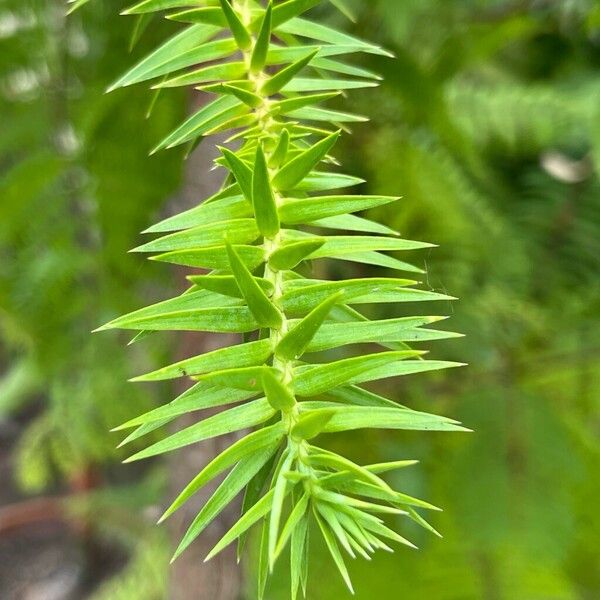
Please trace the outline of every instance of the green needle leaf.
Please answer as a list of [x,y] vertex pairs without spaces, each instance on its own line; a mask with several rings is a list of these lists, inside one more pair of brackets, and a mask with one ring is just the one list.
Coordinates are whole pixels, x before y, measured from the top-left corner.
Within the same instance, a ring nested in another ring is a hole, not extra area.
[[152,89],[172,88],[177,87],[210,83],[222,80],[233,80],[241,78],[246,73],[245,64],[240,61],[211,64],[173,77],[154,85]]
[[374,550],[359,524],[354,520],[345,512],[343,510],[336,512],[336,516],[340,523],[344,528],[356,541],[359,546],[354,546],[360,554],[368,560],[370,560],[370,556],[364,554],[359,548],[361,548],[367,552],[374,552]]
[[347,481],[336,486],[340,490],[365,497],[387,501],[389,503],[406,508],[406,505],[414,506],[428,510],[439,511],[439,508],[427,502],[399,492],[395,492],[390,489],[384,489],[379,485],[375,485],[362,481]]
[[288,411],[296,405],[296,401],[292,391],[282,382],[280,378],[276,376],[276,371],[272,369],[265,369],[262,374],[263,389],[269,402],[274,409],[284,411]]
[[[218,58],[219,50],[213,58],[214,47],[209,43],[205,43],[216,31],[215,27],[208,25],[193,25],[176,34],[139,62],[109,87],[108,92],[112,91],[120,87],[127,86],[169,73],[181,67],[181,58],[194,53],[194,61],[191,65],[204,61],[207,55],[209,59]],[[217,48],[222,49],[224,40],[221,40]]]
[[[174,13],[167,16],[168,19],[180,22],[189,23],[200,23],[211,24],[219,27],[220,28],[226,27],[228,23],[222,10],[217,7],[203,7],[201,8],[195,8]],[[181,2],[180,6],[190,6],[193,4]]]
[[[260,543],[258,555],[257,584],[258,600],[264,600],[265,591],[269,574],[268,547],[269,523],[268,519],[264,518],[261,529]],[[245,532],[240,535],[240,539],[248,533]]]
[[265,11],[257,39],[251,56],[250,69],[252,73],[256,74],[260,72],[265,65],[271,37],[272,17],[272,12],[273,8],[271,0],[270,0]]
[[322,365],[301,366],[296,369],[295,376],[295,388],[297,393],[302,396],[309,396],[319,394],[344,384],[355,384],[393,376],[404,375],[459,366],[458,364],[441,361],[409,361],[405,359],[423,354],[417,351],[409,350],[407,351],[391,351],[345,359]]
[[297,18],[286,22],[279,27],[280,31],[291,34],[325,42],[329,44],[336,44],[356,46],[363,52],[392,57],[393,55],[386,51],[375,45],[344,33],[331,27],[302,18]]
[[297,265],[316,251],[325,243],[325,239],[313,238],[312,239],[286,244],[281,247],[269,256],[269,263],[271,267],[277,270],[289,270],[294,269]]
[[279,232],[280,228],[279,218],[274,194],[271,185],[270,177],[266,160],[262,146],[259,143],[256,150],[254,172],[252,182],[252,200],[257,224],[258,228],[265,237],[272,238]]
[[298,524],[293,529],[291,533],[290,550],[291,586],[291,596],[292,600],[296,600],[299,587],[302,583],[305,598],[306,596],[306,580],[308,565],[308,514],[306,513],[300,520]]
[[[315,490],[314,495],[317,499],[327,502],[334,506],[348,508],[355,508],[369,511],[372,513],[403,515],[407,514],[405,511],[392,507],[360,500],[341,494],[324,490],[319,488]],[[373,518],[372,521],[378,523],[382,521],[377,518]]]
[[356,17],[350,8],[346,4],[345,0],[330,0],[331,3],[350,20],[354,22],[356,21]]
[[229,474],[202,508],[188,529],[174,555],[172,561],[176,559],[220,513],[235,497],[261,468],[274,452],[274,447],[257,451],[242,459]]
[[[262,525],[258,562],[258,599],[263,600],[268,575],[289,542],[290,546],[290,597],[295,600],[301,587],[306,598],[311,510],[335,564],[351,592],[352,586],[342,553],[369,560],[376,549],[391,551],[389,540],[415,547],[385,524],[384,518],[402,516],[439,535],[415,509],[438,510],[434,505],[392,489],[380,475],[416,463],[410,460],[363,465],[308,443],[318,435],[369,429],[440,431],[469,431],[452,418],[416,411],[359,386],[372,381],[463,366],[453,362],[426,359],[406,344],[457,337],[454,333],[426,328],[442,317],[406,316],[403,302],[453,301],[453,297],[418,288],[418,280],[373,276],[372,268],[423,274],[420,268],[399,258],[395,253],[432,248],[430,244],[401,238],[398,232],[359,213],[397,202],[397,196],[351,194],[364,180],[341,172],[331,154],[341,129],[369,119],[325,102],[350,90],[378,86],[380,76],[347,60],[357,53],[392,56],[382,48],[302,15],[324,0],[138,0],[124,14],[139,14],[135,40],[156,15],[188,25],[134,65],[112,88],[153,80],[153,88],[192,87],[214,96],[161,140],[154,151],[183,145],[188,157],[206,137],[227,132],[213,167],[226,175],[220,190],[182,213],[166,218],[143,233],[153,235],[132,252],[151,253],[150,259],[202,270],[186,277],[192,284],[180,295],[115,318],[98,330],[125,329],[137,331],[136,341],[163,330],[239,334],[241,341],[178,361],[138,377],[133,381],[159,381],[186,376],[196,383],[172,401],[129,420],[115,430],[130,430],[121,446],[145,437],[151,440],[125,462],[157,456],[219,436],[240,433],[188,483],[165,512],[161,522],[218,479],[224,478],[197,514],[174,554],[177,558],[241,492],[245,494],[240,518],[207,555],[208,560],[238,538],[238,559],[252,524]],[[361,276],[348,280],[345,267],[334,271],[304,262],[323,259],[359,263]],[[195,418],[194,423],[156,438],[157,430],[185,414]],[[351,354],[336,349],[358,344],[379,346],[382,352]],[[349,15],[348,0],[329,0],[329,4]],[[316,364],[307,363],[306,354],[320,351]],[[372,320],[354,307],[370,306]],[[75,8],[89,0],[66,0]],[[339,275],[328,280],[324,273]]]
[[288,0],[288,1],[280,3],[275,7],[273,18],[274,26],[278,26],[310,9],[320,3],[321,0]]
[[[218,207],[222,208],[233,202],[237,202],[240,198],[239,190],[235,184],[224,188],[211,196],[198,205],[188,210],[170,217],[146,229],[141,233],[161,233],[181,230],[196,226],[205,223],[205,219],[208,215],[213,221],[219,221],[227,219],[218,213],[214,215],[213,211]],[[199,213],[201,216],[196,218]]]
[[262,366],[241,368],[225,369],[198,376],[192,378],[211,383],[218,386],[227,387],[240,390],[254,391],[257,392],[262,390],[263,372],[273,368],[264,365]]
[[450,419],[431,414],[403,409],[362,407],[343,407],[343,410],[337,410],[325,427],[324,432],[333,432],[346,431],[364,428],[434,431],[469,431]]
[[280,357],[290,360],[295,360],[301,357],[310,343],[329,314],[332,307],[341,300],[343,294],[338,292],[325,300],[314,309],[291,330],[283,338],[276,347],[275,352]]
[[251,203],[252,201],[252,170],[237,155],[226,148],[220,147],[220,149],[242,192],[247,201]]
[[250,91],[236,85],[230,84],[223,84],[211,91],[214,91],[226,93],[230,93],[249,106],[255,108],[261,105],[263,101],[261,97]]
[[260,327],[247,307],[224,307],[184,310],[143,317],[132,318],[114,325],[108,324],[104,328],[116,328],[143,331],[205,331],[218,333],[247,332],[256,330]]
[[207,562],[231,543],[255,523],[269,512],[273,503],[274,489],[272,489],[241,517],[238,521],[221,539],[210,552],[204,561]]
[[276,175],[273,180],[273,186],[279,190],[287,190],[292,189],[310,173],[328,153],[338,140],[341,131],[337,131],[309,148],[284,165]]
[[318,436],[324,430],[335,414],[336,410],[326,409],[318,409],[302,414],[298,422],[292,429],[292,436],[300,440],[310,440]]
[[[387,342],[412,341],[418,338],[419,326],[439,321],[442,317],[402,317],[402,318],[373,321],[356,322],[350,327],[343,323],[324,325],[314,337],[309,346],[309,351],[314,352],[355,343],[377,343],[382,344]],[[444,332],[438,332],[443,337]]]
[[443,537],[431,524],[412,508],[408,505],[407,509],[410,518],[422,527],[429,531],[441,539]]
[[280,329],[282,322],[282,317],[280,312],[271,302],[238,255],[232,245],[227,243],[227,251],[232,271],[251,312],[261,327],[265,327],[275,329]]
[[353,550],[347,534],[340,524],[337,515],[339,513],[326,504],[318,502],[315,505],[318,511],[323,517],[333,533],[341,545],[352,558],[357,558]]
[[156,443],[129,458],[124,462],[130,462],[143,459],[173,451],[182,447],[225,434],[255,426],[264,422],[271,418],[276,413],[267,401],[263,398],[225,411],[203,420]]
[[259,238],[259,232],[253,219],[240,218],[228,221],[222,221],[198,226],[184,231],[180,231],[157,239],[136,248],[131,252],[163,252],[213,246],[223,244],[226,238],[231,244],[248,244]]
[[284,501],[289,482],[285,476],[290,469],[294,459],[294,455],[290,452],[283,463],[273,488],[274,493],[269,525],[268,552],[270,570],[272,573],[276,557],[275,553]]
[[[235,298],[242,298],[243,295],[234,276],[228,275],[193,275],[186,278],[199,287],[216,293]],[[271,294],[273,291],[273,284],[264,278],[254,277],[255,281],[266,294]]]
[[[152,257],[152,260],[187,266],[216,270],[229,270],[230,265],[225,245],[207,247],[169,252]],[[263,248],[257,246],[239,245],[235,246],[236,251],[242,260],[251,271],[257,268],[264,260],[264,252]]]
[[115,431],[147,425],[154,425],[158,422],[168,423],[180,415],[209,408],[213,408],[236,403],[252,398],[257,394],[244,390],[228,389],[211,385],[204,382],[198,382],[171,402],[132,419],[112,430]]
[[136,377],[131,380],[135,382],[148,381],[157,381],[170,379],[178,377],[197,375],[217,369],[252,366],[264,363],[268,359],[272,352],[270,340],[265,339],[215,350],[195,357],[186,359],[144,375]]
[[334,293],[342,291],[344,303],[351,304],[388,303],[445,300],[453,299],[438,293],[406,287],[414,284],[414,281],[404,279],[380,278],[365,278],[354,280],[345,280],[334,282],[322,282],[302,281],[298,283],[291,281],[284,286],[285,292],[281,300],[281,304],[284,310],[291,312],[302,312],[311,308],[314,304],[322,301]]
[[246,51],[250,49],[252,42],[250,35],[242,23],[239,17],[231,5],[228,0],[220,0],[220,5],[234,37],[239,47],[242,51]]
[[356,478],[371,484],[385,491],[389,494],[394,494],[393,490],[382,479],[365,468],[339,455],[316,448],[311,448],[310,460],[311,464],[320,465],[340,471],[346,470],[351,472]]
[[306,95],[289,98],[275,102],[272,106],[278,111],[278,114],[285,114],[311,105],[320,103],[340,95],[340,92],[326,92],[328,93]]
[[277,558],[281,553],[287,544],[294,530],[302,520],[306,512],[310,498],[310,493],[305,492],[293,508],[287,521],[283,528],[275,549],[275,557]]
[[[252,479],[246,487],[242,504],[241,515],[245,514],[259,499],[268,480],[272,474],[276,462],[278,457],[276,452],[262,468]],[[245,533],[239,536],[237,547],[237,553],[238,563],[241,559],[244,547],[248,537]]]
[[346,386],[338,387],[325,393],[325,399],[358,406],[371,406],[389,408],[405,408],[395,402],[372,392],[365,390],[357,386]]
[[267,459],[273,454],[274,450],[284,433],[284,428],[282,422],[272,426],[253,432],[235,443],[211,461],[185,488],[160,518],[159,523],[163,521],[177,510],[193,495],[205,485],[224,471],[239,461],[269,447],[269,452],[261,453],[267,456],[261,467],[265,464]]
[[288,129],[283,129],[277,145],[270,158],[268,163],[270,168],[276,168],[280,166],[284,161],[287,155],[290,143],[290,134]]
[[192,141],[198,141],[213,128],[226,122],[232,118],[241,115],[247,114],[249,108],[242,103],[235,97],[227,95],[222,96],[200,109],[186,120],[165,138],[153,149],[152,154],[162,149],[171,148]]
[[314,50],[307,54],[307,55],[281,70],[266,81],[261,88],[261,93],[265,96],[270,96],[275,94],[294,79],[295,75],[307,66],[318,53],[318,50]]
[[392,540],[396,542],[407,546],[413,549],[418,549],[412,542],[401,536],[383,524],[369,521],[365,521],[363,524],[364,528],[376,534],[381,536]]
[[313,509],[313,514],[318,524],[329,551],[337,568],[350,592],[354,594],[352,583],[341,553],[334,537],[328,527],[319,514],[315,506]]
[[240,194],[236,193],[235,195],[230,195],[210,201],[205,201],[197,207],[188,211],[181,213],[175,218],[171,218],[166,220],[157,226],[150,228],[143,233],[159,233],[171,231],[179,231],[203,225],[241,218],[247,218],[252,216],[252,210],[251,206]]
[[298,200],[294,199],[285,200],[282,204],[279,211],[281,221],[287,224],[306,224],[330,217],[377,207],[397,201],[398,197],[370,196],[326,196]]

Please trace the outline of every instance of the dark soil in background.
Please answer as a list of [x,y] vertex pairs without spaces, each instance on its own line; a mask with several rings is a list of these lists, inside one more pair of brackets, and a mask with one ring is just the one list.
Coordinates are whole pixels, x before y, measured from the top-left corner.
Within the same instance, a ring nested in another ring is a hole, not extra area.
[[0,600],[85,600],[102,580],[118,571],[127,560],[123,552],[90,538],[84,539],[78,530],[77,524],[68,521],[56,509],[57,504],[54,499],[61,495],[58,489],[49,499],[24,497],[16,487],[12,471],[12,452],[24,426],[31,416],[27,418],[0,418]]

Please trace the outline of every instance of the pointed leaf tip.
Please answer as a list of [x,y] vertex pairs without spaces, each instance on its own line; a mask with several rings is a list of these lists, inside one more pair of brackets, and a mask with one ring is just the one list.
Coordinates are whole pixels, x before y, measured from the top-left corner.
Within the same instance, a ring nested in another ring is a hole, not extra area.
[[309,313],[306,317],[284,336],[277,346],[275,353],[290,360],[296,360],[304,353],[328,316],[331,310],[343,298],[344,292],[340,291],[327,298]]
[[278,190],[288,190],[292,189],[302,181],[325,157],[337,141],[342,131],[338,130],[302,152],[284,165],[274,177],[272,183],[274,188]]
[[221,8],[237,44],[242,51],[247,51],[252,45],[252,40],[249,34],[237,13],[231,5],[228,0],[219,0]]
[[266,96],[270,96],[277,93],[293,79],[302,69],[308,65],[319,52],[322,49],[319,47],[293,63],[276,73],[263,84],[261,92]]
[[250,68],[253,73],[259,73],[264,67],[266,63],[269,46],[272,30],[272,17],[273,5],[272,0],[269,1],[264,13],[261,25],[251,57]]

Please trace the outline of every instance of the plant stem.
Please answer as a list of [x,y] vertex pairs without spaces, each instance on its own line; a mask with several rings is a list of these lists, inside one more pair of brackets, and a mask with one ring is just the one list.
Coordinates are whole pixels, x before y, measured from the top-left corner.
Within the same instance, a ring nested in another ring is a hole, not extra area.
[[[273,350],[288,331],[288,319],[280,305],[280,300],[283,294],[284,272],[273,269],[268,262],[268,258],[281,247],[281,229],[271,238],[263,237],[263,246],[266,258],[264,278],[272,283],[274,291],[270,299],[280,311],[283,318],[279,329],[269,329],[269,335]],[[257,40],[252,34],[252,43],[250,49],[243,52],[244,61],[248,68],[248,78],[254,82],[254,93],[262,99],[262,103],[257,109],[261,117],[258,122],[262,134],[266,137],[276,135],[271,126],[275,123],[269,112],[270,98],[262,93],[262,84],[268,76],[264,69],[254,75],[250,69],[251,58]],[[294,456],[294,462],[301,463],[308,472],[312,471],[306,461],[308,442],[295,440],[290,432],[299,419],[298,401],[288,410],[281,410],[281,419],[285,424],[288,432],[287,447]],[[283,382],[287,384],[291,383],[293,375],[293,362],[280,357],[274,356],[272,366],[280,370],[283,374]],[[238,0],[236,7],[244,23],[248,27],[251,20],[251,14],[248,0]],[[267,165],[274,149],[264,148]],[[275,192],[276,205],[281,202],[280,196]]]

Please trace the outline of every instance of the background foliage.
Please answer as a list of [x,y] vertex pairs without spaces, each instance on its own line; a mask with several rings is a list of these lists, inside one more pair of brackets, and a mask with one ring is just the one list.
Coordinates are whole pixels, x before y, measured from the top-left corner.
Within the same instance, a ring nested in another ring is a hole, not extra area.
[[[598,497],[599,411],[598,371],[600,218],[598,163],[600,159],[599,87],[600,9],[594,1],[542,2],[408,0],[400,2],[353,2],[358,21],[342,26],[394,50],[397,60],[374,59],[367,65],[386,77],[381,88],[353,94],[342,103],[372,118],[345,139],[345,169],[370,181],[363,193],[403,194],[404,202],[376,215],[411,239],[425,239],[441,245],[427,254],[428,286],[466,299],[452,305],[454,329],[467,334],[467,340],[438,342],[446,358],[471,362],[468,370],[412,379],[387,391],[418,409],[455,416],[477,431],[471,437],[370,432],[357,445],[354,434],[336,441],[337,449],[360,461],[377,462],[401,454],[422,460],[421,468],[400,474],[402,488],[446,508],[434,521],[446,539],[438,540],[410,530],[421,552],[400,551],[352,569],[358,597],[402,597],[453,599],[592,599],[600,594]],[[182,118],[187,99],[172,93],[159,97],[152,120],[144,121],[142,108],[151,100],[141,87],[103,96],[103,89],[131,62],[126,53],[132,22],[116,15],[120,2],[93,2],[66,23],[61,2],[4,0],[0,12],[0,108],[4,123],[0,135],[0,321],[1,345],[0,420],[25,424],[12,451],[15,478],[27,493],[68,488],[91,468],[101,473],[105,486],[86,494],[104,535],[129,545],[141,530],[126,532],[114,512],[124,494],[134,515],[160,494],[161,475],[113,467],[120,457],[107,430],[152,403],[146,389],[124,384],[125,378],[149,368],[168,348],[141,347],[124,354],[115,336],[88,336],[94,326],[162,295],[159,274],[165,271],[124,254],[180,184],[180,154],[145,155]],[[146,581],[160,598],[165,558],[151,529],[142,522],[140,550],[121,575],[98,590],[106,597],[148,598],[136,582],[135,568],[158,575]],[[323,560],[323,572],[313,572],[312,599],[346,597]],[[149,27],[133,52],[139,57],[168,31]],[[285,598],[287,583],[276,580],[270,597]],[[124,479],[141,493],[123,492]],[[322,18],[339,18],[327,9]]]

